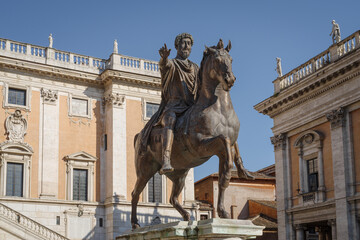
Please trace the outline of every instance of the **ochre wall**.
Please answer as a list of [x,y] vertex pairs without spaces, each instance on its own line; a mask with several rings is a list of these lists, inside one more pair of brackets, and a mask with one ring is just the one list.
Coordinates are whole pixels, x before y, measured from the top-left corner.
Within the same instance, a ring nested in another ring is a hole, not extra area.
[[[323,143],[323,147],[324,179],[326,191],[326,198],[330,199],[334,198],[334,190],[333,173],[332,152],[331,143],[330,122],[326,122],[307,130],[313,130],[318,131],[322,133],[324,137]],[[296,140],[304,132],[297,134],[290,137],[290,151],[291,171],[291,175],[292,187],[291,191],[292,193],[292,197],[296,197],[298,194],[297,190],[299,187],[300,182],[299,175],[299,162],[298,149],[295,148],[294,144]],[[298,205],[298,199],[293,199],[293,205]]]
[[[3,142],[7,140],[7,136],[5,133],[6,131],[4,122],[9,115],[14,113],[16,109],[21,110],[22,115],[27,121],[27,132],[24,138],[24,142],[30,145],[34,152],[32,156],[31,165],[31,171],[30,175],[31,179],[30,188],[30,198],[38,198],[38,188],[39,160],[38,162],[39,156],[39,111],[40,93],[36,91],[31,91],[31,100],[30,104],[31,108],[30,111],[24,110],[21,108],[12,107],[0,110],[0,117],[3,121],[3,124],[0,124],[0,132],[3,134],[0,134],[0,142]],[[2,102],[3,107],[4,102],[3,92],[4,86],[2,86],[0,93],[0,98]]]
[[59,190],[58,188],[59,195],[58,199],[66,199],[66,162],[64,161],[64,157],[71,154],[82,151],[86,152],[98,158],[97,162],[95,166],[94,186],[95,200],[99,202],[99,188],[98,170],[100,162],[100,146],[101,134],[100,107],[100,103],[95,100],[92,100],[92,115],[91,119],[78,117],[68,117],[68,96],[59,96],[59,102],[60,106],[59,113]]
[[[31,111],[28,116],[27,121],[28,119],[28,126],[27,133],[25,136],[24,141],[29,144],[30,144],[34,152],[32,156],[31,177],[30,194],[30,198],[37,198],[40,193],[38,189],[39,159],[39,128],[40,106],[40,92],[32,91],[31,96]],[[24,111],[21,112],[25,118],[26,115]]]
[[[127,200],[131,202],[131,193],[135,185],[136,179],[135,161],[134,140],[135,135],[140,132],[143,127],[144,127],[144,123],[142,113],[142,105],[141,101],[132,100],[126,99],[126,122],[127,126],[126,130],[127,152]],[[142,197],[139,198],[142,199]]]
[[[360,183],[360,108],[356,110],[351,112],[350,114],[351,114],[350,118],[352,123],[352,130],[353,134],[352,134],[354,158],[355,171],[355,175],[356,183]],[[360,185],[356,185],[356,193],[360,192]]]

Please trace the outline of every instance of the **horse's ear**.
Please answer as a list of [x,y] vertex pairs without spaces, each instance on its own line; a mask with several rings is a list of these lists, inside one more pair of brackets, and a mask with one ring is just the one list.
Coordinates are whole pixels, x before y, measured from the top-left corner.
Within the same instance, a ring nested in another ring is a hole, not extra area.
[[218,49],[223,49],[224,47],[224,45],[222,39],[220,39],[217,46]]
[[230,51],[232,46],[231,47],[231,42],[230,39],[228,45],[225,50],[228,52]]

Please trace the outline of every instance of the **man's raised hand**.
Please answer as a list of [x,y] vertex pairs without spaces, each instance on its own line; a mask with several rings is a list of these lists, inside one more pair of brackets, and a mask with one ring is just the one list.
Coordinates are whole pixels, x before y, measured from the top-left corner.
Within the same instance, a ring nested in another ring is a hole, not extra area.
[[170,56],[171,49],[168,49],[165,43],[164,45],[159,51],[160,56],[164,59],[168,58],[169,54]]

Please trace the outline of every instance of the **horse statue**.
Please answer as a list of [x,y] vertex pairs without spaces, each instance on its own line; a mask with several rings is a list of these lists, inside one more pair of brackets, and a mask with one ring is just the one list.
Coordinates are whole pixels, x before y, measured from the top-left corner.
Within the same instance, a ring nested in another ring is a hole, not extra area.
[[[224,193],[229,184],[231,176],[231,171],[234,161],[237,168],[238,176],[245,178],[252,178],[252,176],[244,169],[238,147],[237,140],[240,124],[232,104],[229,91],[233,85],[236,79],[232,72],[232,59],[229,53],[231,46],[231,41],[225,49],[221,38],[217,46],[210,47],[206,47],[200,67],[199,74],[201,80],[198,94],[198,98],[194,104],[181,116],[177,120],[174,132],[175,134],[171,157],[171,161],[174,171],[164,174],[173,182],[170,202],[173,206],[182,216],[185,222],[190,220],[190,215],[181,205],[178,200],[179,195],[184,187],[185,179],[188,173],[189,169],[201,165],[215,155],[219,156],[219,188],[217,212],[220,218],[230,218],[229,213],[225,210],[224,203]],[[132,202],[131,223],[133,229],[140,227],[137,218],[137,205],[139,200],[139,196],[148,182],[161,167],[162,149],[160,134],[163,130],[160,126],[156,126],[151,131],[146,149],[142,151],[139,133],[135,137],[135,163],[137,179],[132,195]]]

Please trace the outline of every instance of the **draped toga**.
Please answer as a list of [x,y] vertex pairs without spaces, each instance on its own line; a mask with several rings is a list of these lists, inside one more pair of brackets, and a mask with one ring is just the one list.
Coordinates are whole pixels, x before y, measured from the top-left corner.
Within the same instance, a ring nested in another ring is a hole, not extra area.
[[153,127],[159,125],[164,115],[165,115],[169,112],[174,112],[178,116],[184,113],[189,107],[193,105],[196,99],[199,81],[199,75],[198,77],[199,68],[197,65],[189,60],[171,59],[164,64],[160,64],[161,82],[162,89],[161,96],[161,102],[158,110],[151,118],[140,133],[141,141],[143,149],[146,149],[151,131]]

